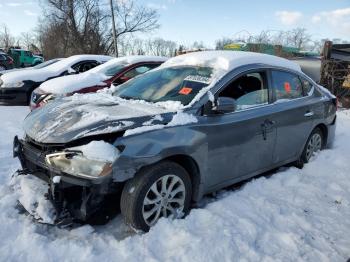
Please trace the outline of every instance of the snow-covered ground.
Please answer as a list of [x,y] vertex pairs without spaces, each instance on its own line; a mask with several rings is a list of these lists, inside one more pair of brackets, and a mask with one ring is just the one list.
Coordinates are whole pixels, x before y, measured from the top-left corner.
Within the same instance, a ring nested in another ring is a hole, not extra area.
[[71,231],[34,223],[31,218],[19,213],[15,207],[19,194],[13,190],[14,182],[10,176],[19,166],[18,160],[12,159],[12,140],[14,135],[22,133],[20,124],[29,110],[24,107],[0,107],[0,261],[262,261],[346,261],[350,256],[350,110],[338,113],[337,137],[334,149],[323,151],[301,170],[294,168],[285,168],[269,177],[261,177],[247,183],[238,189],[224,191],[217,195],[216,199],[208,198],[203,201],[203,207],[192,210],[189,216],[181,220],[172,220],[163,219],[146,234],[135,234],[124,224],[120,215],[104,226],[84,226]]

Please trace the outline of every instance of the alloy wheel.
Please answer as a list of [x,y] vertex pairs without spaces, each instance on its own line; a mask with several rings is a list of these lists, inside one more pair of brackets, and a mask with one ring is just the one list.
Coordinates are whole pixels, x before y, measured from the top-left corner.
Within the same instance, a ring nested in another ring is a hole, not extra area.
[[166,175],[161,177],[155,182],[152,185],[146,194],[143,203],[142,214],[145,221],[148,226],[154,225],[160,217],[167,217],[172,216],[173,218],[177,218],[181,217],[183,212],[185,203],[186,191],[184,183],[180,177],[173,175]]
[[315,153],[316,152],[320,151],[322,147],[322,138],[320,134],[318,133],[314,133],[310,139],[307,146],[306,151],[306,159],[309,160]]

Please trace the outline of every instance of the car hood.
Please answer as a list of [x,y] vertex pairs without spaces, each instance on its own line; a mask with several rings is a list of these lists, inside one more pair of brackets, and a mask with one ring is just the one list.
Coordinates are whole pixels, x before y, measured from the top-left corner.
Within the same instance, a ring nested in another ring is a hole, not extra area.
[[39,88],[46,93],[57,94],[63,94],[72,93],[84,88],[95,86],[106,86],[105,80],[110,79],[106,75],[87,71],[83,73],[74,75],[70,75],[62,77],[49,80],[41,84]]
[[0,79],[5,83],[15,83],[21,81],[28,81],[41,82],[51,77],[54,77],[60,74],[59,73],[51,70],[47,70],[46,68],[39,69],[35,69],[31,68],[32,69],[25,70],[15,71],[3,74]]
[[101,93],[97,99],[96,94],[92,95],[76,95],[69,97],[54,100],[42,108],[32,111],[26,118],[23,125],[26,135],[35,141],[42,143],[54,144],[67,143],[85,137],[118,132],[142,126],[154,119],[163,119],[155,116],[169,112],[170,111],[163,107],[139,101],[130,101],[114,98],[104,99]]

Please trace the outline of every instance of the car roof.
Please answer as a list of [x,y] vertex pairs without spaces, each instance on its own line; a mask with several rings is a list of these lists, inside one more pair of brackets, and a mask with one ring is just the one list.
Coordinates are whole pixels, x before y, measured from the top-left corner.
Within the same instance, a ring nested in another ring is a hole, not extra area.
[[211,67],[217,71],[228,72],[232,70],[241,66],[252,64],[262,64],[275,67],[280,67],[297,71],[301,72],[300,66],[293,62],[283,58],[275,56],[264,54],[251,52],[239,51],[203,51],[199,52],[190,53],[178,56],[170,59],[160,67],[179,66],[204,66]]
[[112,65],[122,65],[129,66],[135,64],[143,63],[156,62],[163,63],[169,58],[165,57],[155,56],[150,56],[138,55],[136,56],[127,56],[110,59],[109,61],[90,70],[90,72],[99,72],[99,71]]

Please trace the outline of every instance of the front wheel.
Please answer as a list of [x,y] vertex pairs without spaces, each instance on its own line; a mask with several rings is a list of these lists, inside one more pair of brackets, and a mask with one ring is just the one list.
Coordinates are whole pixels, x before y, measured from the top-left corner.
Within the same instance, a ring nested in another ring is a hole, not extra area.
[[184,168],[174,162],[164,161],[140,171],[137,176],[127,182],[124,187],[121,198],[121,212],[127,223],[136,229],[146,231],[158,221],[162,217],[181,218],[189,212],[191,197],[191,181],[188,174]]

